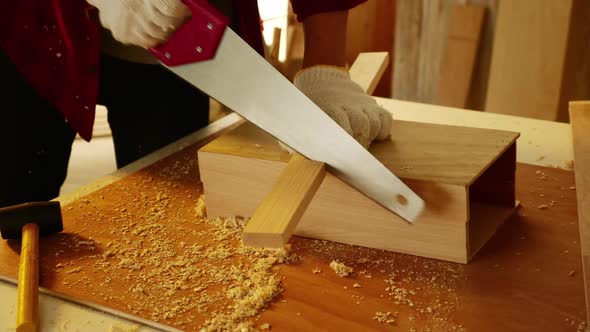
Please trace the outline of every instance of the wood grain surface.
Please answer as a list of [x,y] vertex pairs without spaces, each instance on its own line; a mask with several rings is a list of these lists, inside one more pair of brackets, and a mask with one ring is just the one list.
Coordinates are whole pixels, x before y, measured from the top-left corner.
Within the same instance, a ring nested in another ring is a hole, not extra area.
[[293,233],[298,223],[324,178],[326,173],[324,163],[308,159],[299,154],[294,154],[285,169],[274,184],[271,192],[258,207],[245,227],[242,234],[242,240],[245,245],[249,246],[273,248],[283,248]]
[[[373,142],[369,150],[378,159],[395,174],[402,178],[423,181],[430,181],[462,186],[469,185],[518,138],[519,133],[495,130],[483,130],[476,128],[440,125],[403,121],[394,121],[391,140]],[[291,156],[280,147],[272,136],[263,132],[250,123],[246,123],[226,134],[204,147],[201,151],[207,153],[226,154],[263,160],[288,162]]]
[[441,71],[436,92],[434,103],[440,105],[461,108],[467,108],[467,104],[469,95],[478,52],[485,11],[485,7],[477,5],[468,5],[454,4],[450,26],[442,58]]
[[573,137],[575,170],[575,177],[577,188],[577,199],[579,220],[580,238],[584,271],[586,304],[588,321],[590,318],[590,284],[590,101],[577,101],[570,103],[569,110]]
[[[282,281],[284,292],[256,319],[257,323],[270,323],[273,331],[376,331],[380,330],[455,331],[577,331],[584,319],[584,301],[581,260],[573,172],[523,165],[519,165],[517,171],[517,197],[523,206],[514,218],[503,226],[470,264],[464,265],[296,237],[292,241],[292,250],[298,257],[294,262],[277,266],[276,272]],[[197,244],[206,249],[212,241],[207,224],[196,222],[195,207],[202,191],[196,159],[197,146],[191,146],[148,167],[127,176],[63,207],[65,233],[41,239],[41,285],[55,291],[183,329],[193,331],[212,315],[212,311],[199,313],[195,305],[203,295],[195,290],[201,283],[199,275],[185,275],[189,266],[175,265],[179,257],[191,257],[187,248]],[[0,246],[0,275],[14,279],[17,274],[19,242],[2,242]],[[161,258],[162,264],[170,268],[157,276],[152,264],[152,252],[163,248],[177,256]],[[340,278],[327,266],[334,259],[351,266],[354,270],[350,277]],[[216,264],[229,268],[238,261],[231,257],[221,260],[191,262],[191,268]],[[374,318],[389,317],[390,324]],[[211,285],[209,295],[219,290]],[[116,255],[111,248],[119,248]]]

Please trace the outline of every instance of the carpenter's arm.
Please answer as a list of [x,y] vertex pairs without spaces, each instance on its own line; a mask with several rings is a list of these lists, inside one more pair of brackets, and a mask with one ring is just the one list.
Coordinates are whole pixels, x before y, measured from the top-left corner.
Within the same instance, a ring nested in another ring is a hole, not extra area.
[[348,10],[316,14],[305,18],[303,21],[305,37],[304,59],[303,66],[304,68],[316,65],[330,65],[344,67],[346,63],[346,33]]

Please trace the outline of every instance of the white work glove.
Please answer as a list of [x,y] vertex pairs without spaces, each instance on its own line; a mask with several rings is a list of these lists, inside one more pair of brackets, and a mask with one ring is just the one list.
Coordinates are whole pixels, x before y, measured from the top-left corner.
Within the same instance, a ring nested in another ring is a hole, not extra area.
[[115,39],[124,44],[129,44],[139,46],[147,49],[158,45],[166,41],[171,34],[183,23],[185,19],[191,15],[190,10],[183,4],[181,0],[87,0],[89,4],[93,5],[98,9],[101,22],[105,28],[110,30]]
[[373,140],[385,140],[390,134],[393,120],[391,114],[379,106],[373,98],[366,93],[359,85],[352,81],[348,72],[340,68],[325,66],[315,66],[303,70],[297,74],[294,80],[294,85],[298,88],[319,107],[362,145],[367,149]]

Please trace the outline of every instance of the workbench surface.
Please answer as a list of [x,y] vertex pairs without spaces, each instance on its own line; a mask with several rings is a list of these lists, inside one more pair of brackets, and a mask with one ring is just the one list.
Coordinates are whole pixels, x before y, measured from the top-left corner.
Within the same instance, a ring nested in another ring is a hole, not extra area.
[[[274,330],[410,330],[413,326],[416,330],[521,331],[577,331],[583,324],[585,312],[573,172],[520,164],[517,170],[517,197],[522,203],[517,215],[505,224],[471,264],[462,265],[369,249],[299,238],[291,241],[295,260],[287,264],[276,265],[274,272],[281,277],[284,291],[257,320],[256,324],[269,323]],[[176,253],[177,258],[190,258],[185,247],[197,243],[204,246],[213,245],[216,239],[204,231],[212,229],[210,224],[199,221],[194,212],[202,189],[198,177],[196,150],[203,142],[189,144],[185,141],[168,148],[169,156],[143,169],[144,161],[101,184],[112,183],[97,190],[87,188],[79,197],[63,199],[65,233],[42,240],[42,286],[55,292],[183,329],[194,330],[210,313],[199,313],[194,303],[186,302],[199,283],[198,278],[182,279],[183,283],[192,286],[191,290],[151,286],[154,294],[139,289],[140,280],[155,281],[150,264],[139,266],[124,253],[141,252],[161,239],[167,251]],[[0,244],[0,275],[15,279],[17,270],[18,243]],[[335,259],[355,269],[351,275],[343,278],[336,275],[328,265]],[[216,265],[238,265],[237,259],[247,264],[249,257],[217,257]],[[65,314],[52,327],[56,330],[75,326],[63,321],[71,319]],[[164,286],[178,275],[163,273],[158,280]],[[546,158],[534,157],[537,151],[525,148],[527,158],[536,158],[536,163]],[[110,317],[99,322],[89,317],[90,326],[103,326]],[[491,115],[474,112],[460,111],[470,113],[467,117]],[[518,125],[530,129],[525,118]],[[190,261],[195,267],[208,263]],[[3,297],[8,293],[3,285],[0,289]],[[0,325],[13,326],[6,319]],[[377,99],[387,104],[395,101]],[[237,241],[232,238],[227,241],[236,245]],[[400,102],[389,109],[406,104]],[[189,146],[179,151],[178,146]]]

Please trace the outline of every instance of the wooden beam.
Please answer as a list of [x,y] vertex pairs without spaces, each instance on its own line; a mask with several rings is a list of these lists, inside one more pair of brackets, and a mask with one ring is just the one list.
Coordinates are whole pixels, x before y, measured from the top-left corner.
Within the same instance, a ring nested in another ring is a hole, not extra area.
[[[242,239],[245,245],[260,247],[281,247],[286,244],[322,181],[325,175],[325,164],[308,159],[296,152],[291,158],[285,170],[275,183],[270,192],[259,206],[246,226],[242,234]],[[352,80],[358,83],[369,94],[373,92],[382,74],[387,66],[388,56],[387,52],[360,54],[349,71]]]
[[586,305],[587,321],[590,322],[590,135],[590,101],[581,101],[577,102],[570,102],[569,107],[569,112],[573,136],[576,191],[577,191],[578,215],[580,234],[580,241],[582,252],[583,273],[584,277]]
[[325,163],[309,160],[298,154],[294,154],[291,160],[274,185],[270,193],[256,211],[244,229],[242,239],[245,245],[274,248],[281,248],[287,242],[325,176]]
[[359,54],[354,63],[349,70],[349,73],[353,81],[360,85],[367,94],[372,95],[389,64],[389,57],[388,52],[372,52],[370,53],[363,53]]
[[435,103],[441,105],[462,108],[466,108],[469,94],[479,46],[485,11],[485,7],[474,5],[467,5],[455,4],[453,8],[453,12],[445,50],[444,52]]

